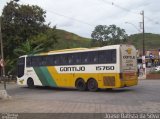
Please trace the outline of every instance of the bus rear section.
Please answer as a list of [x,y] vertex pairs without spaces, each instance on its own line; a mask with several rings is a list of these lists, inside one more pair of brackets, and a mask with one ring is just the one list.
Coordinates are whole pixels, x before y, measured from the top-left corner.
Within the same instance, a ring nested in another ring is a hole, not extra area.
[[138,83],[137,68],[137,63],[136,50],[134,46],[130,45],[122,45],[120,48],[120,55],[121,59],[120,68],[120,75],[121,83],[121,87],[125,87],[137,85]]

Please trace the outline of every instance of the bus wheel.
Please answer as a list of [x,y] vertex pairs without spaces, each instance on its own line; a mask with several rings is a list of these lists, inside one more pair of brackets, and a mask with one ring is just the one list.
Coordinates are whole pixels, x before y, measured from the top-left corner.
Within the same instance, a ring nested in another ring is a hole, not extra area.
[[98,84],[96,80],[94,79],[89,79],[87,83],[87,87],[89,91],[93,91],[93,92],[98,90]]
[[29,88],[34,88],[34,82],[32,78],[30,78],[27,80],[27,84]]
[[75,84],[76,88],[80,91],[85,91],[86,89],[86,84],[84,80],[82,79],[78,79]]

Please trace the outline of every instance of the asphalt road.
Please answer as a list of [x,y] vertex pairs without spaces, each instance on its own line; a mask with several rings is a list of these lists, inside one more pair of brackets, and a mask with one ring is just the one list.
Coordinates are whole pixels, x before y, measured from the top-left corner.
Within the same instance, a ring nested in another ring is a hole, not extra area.
[[[75,89],[55,88],[51,88],[37,87],[34,89],[30,89],[26,87],[22,87],[18,86],[15,84],[7,84],[7,91],[10,96],[12,96],[12,100],[0,100],[0,112],[7,112],[20,113],[18,112],[27,113],[37,113],[35,112],[42,113],[99,113],[116,112],[137,113],[135,112],[148,113],[146,112],[153,113],[160,112],[160,80],[140,80],[138,85],[137,86],[120,89],[115,89],[110,91],[106,90],[101,90],[97,92],[90,92],[88,91],[84,92],[78,91]],[[1,83],[0,85],[0,89],[3,89],[3,85]]]

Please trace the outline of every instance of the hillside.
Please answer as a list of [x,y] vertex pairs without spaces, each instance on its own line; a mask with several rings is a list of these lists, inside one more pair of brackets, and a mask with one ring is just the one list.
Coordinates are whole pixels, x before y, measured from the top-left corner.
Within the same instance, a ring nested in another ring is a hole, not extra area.
[[58,40],[57,40],[58,42],[55,47],[55,49],[65,49],[69,48],[84,47],[90,47],[90,41],[92,41],[88,38],[84,38],[77,35],[73,33],[63,30],[57,29],[56,32]]
[[[69,48],[84,47],[91,47],[91,39],[82,37],[70,32],[63,30],[57,29],[56,32],[58,39],[58,43],[55,47],[55,49],[65,49]],[[159,49],[160,47],[160,34],[145,33],[145,49]],[[129,40],[128,42],[132,44],[138,49],[142,49],[142,34],[134,34],[129,36]]]
[[[159,49],[160,47],[160,34],[145,33],[145,49]],[[143,37],[142,34],[132,34],[134,35],[130,35],[129,38],[129,42],[134,45],[136,45],[134,46],[138,49],[142,49],[142,41]]]

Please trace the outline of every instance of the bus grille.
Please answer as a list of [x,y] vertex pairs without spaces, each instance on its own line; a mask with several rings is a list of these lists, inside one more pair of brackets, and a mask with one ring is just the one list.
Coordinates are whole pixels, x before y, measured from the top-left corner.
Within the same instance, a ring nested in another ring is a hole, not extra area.
[[115,86],[115,77],[113,76],[107,76],[103,77],[104,86]]

